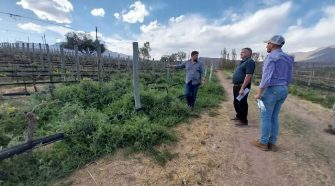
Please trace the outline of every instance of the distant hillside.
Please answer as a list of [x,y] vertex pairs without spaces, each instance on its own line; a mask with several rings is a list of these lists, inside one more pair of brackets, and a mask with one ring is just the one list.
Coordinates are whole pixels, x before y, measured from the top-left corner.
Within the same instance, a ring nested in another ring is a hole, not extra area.
[[308,62],[327,63],[334,63],[335,65],[335,45],[330,45],[332,46],[324,47],[308,52],[301,52],[293,53],[293,54],[295,57],[295,61],[300,62]]

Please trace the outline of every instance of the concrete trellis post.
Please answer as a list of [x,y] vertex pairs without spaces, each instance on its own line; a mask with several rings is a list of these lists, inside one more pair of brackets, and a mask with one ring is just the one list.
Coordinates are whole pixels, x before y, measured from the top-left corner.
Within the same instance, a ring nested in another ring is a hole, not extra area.
[[101,46],[99,43],[97,46],[97,57],[98,73],[98,81],[101,82],[103,81],[103,66],[101,56]]
[[138,42],[133,42],[133,76],[134,90],[135,108],[136,110],[140,110],[141,108],[140,96],[139,91],[139,71],[138,67],[139,59],[139,55]]
[[51,85],[49,85],[49,89],[52,96],[54,95],[54,91],[53,78],[53,71],[51,59],[50,57],[49,46],[47,43],[46,45],[47,58],[48,62],[48,72],[49,72],[48,74],[50,78],[50,81]]
[[335,103],[334,101],[333,108],[333,121],[332,128],[335,129]]
[[66,80],[65,72],[66,73],[65,67],[64,52],[62,44],[60,47],[60,58],[61,62],[60,60],[61,66],[61,79],[65,82]]
[[212,78],[213,68],[213,62],[211,65],[209,78],[209,82],[211,82]]
[[43,51],[41,43],[39,43],[40,55],[40,61],[43,68],[43,70],[45,70],[45,66],[43,56]]
[[76,80],[79,81],[81,80],[80,65],[78,51],[78,45],[75,45],[74,47],[75,51],[75,55],[76,69],[77,76]]

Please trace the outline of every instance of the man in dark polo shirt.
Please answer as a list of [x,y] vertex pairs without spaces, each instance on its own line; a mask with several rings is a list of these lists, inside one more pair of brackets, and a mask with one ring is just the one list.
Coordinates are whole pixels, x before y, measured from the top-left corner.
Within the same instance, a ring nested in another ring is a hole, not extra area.
[[[238,121],[237,126],[241,126],[248,125],[247,114],[248,116],[248,105],[247,100],[249,92],[244,95],[244,91],[247,87],[250,91],[251,85],[251,81],[255,68],[255,63],[253,59],[251,58],[252,52],[253,51],[249,48],[243,48],[240,55],[242,60],[236,69],[235,69],[232,80],[233,84],[234,106],[236,112],[236,116],[232,120]],[[240,101],[236,99],[239,95],[244,96]]]

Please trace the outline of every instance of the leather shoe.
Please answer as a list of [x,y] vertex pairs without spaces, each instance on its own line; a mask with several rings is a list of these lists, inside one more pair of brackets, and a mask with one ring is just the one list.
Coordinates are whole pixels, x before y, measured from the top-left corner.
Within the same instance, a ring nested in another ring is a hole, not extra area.
[[240,121],[240,119],[236,117],[229,119],[235,121]]
[[265,151],[269,151],[268,145],[267,144],[263,144],[257,139],[255,140],[254,140],[250,143],[259,149]]
[[269,150],[275,152],[279,151],[278,150],[278,146],[274,144],[268,143],[268,145],[267,145]]
[[237,123],[235,123],[235,126],[244,127],[242,126],[247,126],[249,124],[241,121]]

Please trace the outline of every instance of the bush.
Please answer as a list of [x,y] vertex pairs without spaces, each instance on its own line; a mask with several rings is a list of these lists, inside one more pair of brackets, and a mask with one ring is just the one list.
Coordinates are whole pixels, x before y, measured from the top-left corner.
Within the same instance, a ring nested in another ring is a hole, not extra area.
[[[158,162],[162,164],[174,156],[167,152],[160,152],[154,147],[165,141],[175,141],[176,139],[169,128],[189,118],[192,114],[184,101],[180,101],[178,97],[183,91],[183,82],[184,76],[181,71],[166,79],[156,75],[152,76],[146,74],[141,80],[141,99],[143,110],[139,112],[135,111],[132,84],[129,78],[125,78],[121,75],[122,79],[114,80],[107,83],[101,83],[90,81],[83,81],[78,84],[59,86],[55,92],[55,97],[40,95],[33,96],[23,109],[6,112],[1,108],[0,115],[0,145],[5,146],[14,142],[24,142],[25,126],[25,112],[34,110],[38,120],[35,136],[44,136],[56,133],[64,133],[65,139],[50,146],[32,151],[30,156],[25,153],[0,162],[0,185],[46,185],[69,174],[74,170],[93,160],[113,152],[116,148],[130,147],[135,150],[145,151],[152,155]],[[224,96],[222,87],[218,85],[217,79],[214,78],[213,82],[207,83],[200,88],[196,108],[198,113],[205,108],[217,106]],[[144,81],[155,82],[155,86],[166,86],[169,90],[150,89]]]
[[310,101],[314,103],[317,103],[327,108],[332,108],[333,105],[335,101],[335,97],[331,91],[325,91],[314,89],[310,87],[307,87],[299,85],[291,85],[289,88],[289,93],[295,95],[299,97]]

